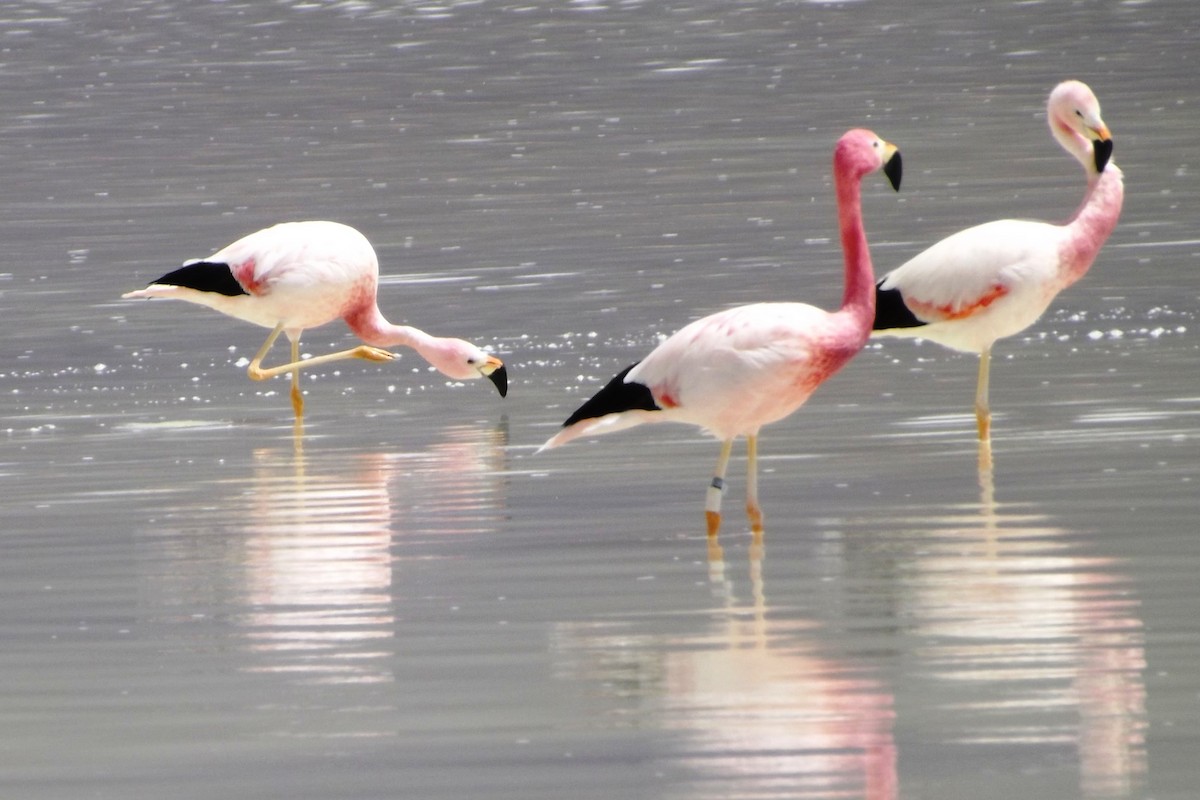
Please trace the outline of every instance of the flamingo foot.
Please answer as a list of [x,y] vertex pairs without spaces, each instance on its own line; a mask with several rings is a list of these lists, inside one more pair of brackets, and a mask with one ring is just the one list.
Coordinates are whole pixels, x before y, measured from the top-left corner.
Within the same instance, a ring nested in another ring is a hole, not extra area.
[[291,400],[297,422],[299,423],[303,416],[304,401],[302,393],[298,385],[293,383],[290,394]]
[[987,409],[977,410],[976,416],[977,420],[978,438],[980,442],[985,442],[990,441],[990,436],[991,420],[990,413]]
[[710,565],[724,564],[724,555],[723,548],[719,543],[718,537],[714,536],[710,536],[707,541],[707,559]]
[[763,514],[760,506],[751,504],[747,504],[746,511],[751,526],[751,530],[754,534],[759,535],[763,532]]
[[385,362],[393,360],[400,356],[387,350],[366,345],[360,345],[352,350],[350,354],[353,357],[376,362]]

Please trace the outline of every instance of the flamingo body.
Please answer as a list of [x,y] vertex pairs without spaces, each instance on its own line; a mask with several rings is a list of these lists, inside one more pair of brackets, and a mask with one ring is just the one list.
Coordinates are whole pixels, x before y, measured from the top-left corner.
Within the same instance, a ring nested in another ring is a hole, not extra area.
[[283,223],[249,234],[206,258],[187,262],[181,268],[161,277],[145,289],[123,295],[130,298],[149,297],[179,299],[209,307],[227,315],[271,330],[281,324],[289,337],[343,317],[374,300],[378,281],[378,261],[370,242],[356,229],[336,222],[310,221]]
[[651,422],[670,421],[696,425],[722,440],[722,449],[706,505],[710,534],[715,534],[720,522],[720,494],[733,440],[740,435],[748,438],[747,508],[754,530],[762,530],[756,486],[756,446],[760,429],[793,413],[824,382],[861,350],[868,338],[874,313],[873,274],[861,217],[860,181],[868,174],[883,167],[894,187],[899,188],[901,164],[897,150],[866,130],[847,131],[835,148],[834,171],[845,261],[846,288],[842,307],[833,313],[803,303],[787,302],[757,303],[727,309],[693,321],[660,344],[643,360],[621,372],[566,420],[563,429],[544,444],[542,449],[557,447],[581,436],[609,433]]
[[[206,258],[188,262],[142,289],[124,294],[124,298],[173,298],[209,307],[226,315],[273,330],[248,370],[255,380],[291,372],[293,379],[292,399],[298,419],[304,405],[297,385],[299,369],[350,357],[384,362],[395,357],[381,347],[410,346],[442,373],[458,381],[487,376],[505,396],[508,378],[502,361],[465,340],[432,336],[418,329],[389,323],[377,306],[378,262],[370,242],[353,227],[330,221],[287,222],[250,234]],[[303,330],[324,325],[340,317],[367,346],[300,361],[297,345]],[[260,362],[281,332],[293,343],[291,363],[264,370]]]
[[1051,132],[1060,145],[1082,165],[1089,179],[1084,201],[1068,222],[1062,225],[1015,219],[999,220],[968,228],[941,240],[878,281],[874,335],[928,339],[960,351],[980,353],[981,360],[976,395],[977,424],[981,440],[990,436],[990,411],[987,398],[990,351],[996,341],[1022,331],[1037,321],[1059,293],[1085,275],[1117,222],[1123,202],[1123,175],[1111,161],[1112,141],[1095,96],[1085,84],[1067,80],[1056,87],[1048,99],[1047,112]]
[[[878,294],[891,293],[894,314],[907,312],[910,320],[884,316],[885,303],[877,295],[877,325],[885,335],[928,339],[957,350],[978,353],[993,342],[1025,329],[1039,318],[1061,288],[1060,276],[1064,236],[1062,227],[1044,223],[1018,220],[998,220],[961,231],[935,244],[919,256],[885,277],[878,285]],[[972,269],[956,269],[967,262]]]
[[850,318],[801,303],[761,303],[730,308],[695,321],[674,334],[641,361],[619,374],[600,392],[577,410],[547,447],[556,447],[584,435],[606,433],[646,422],[670,421],[695,425],[722,440],[743,436],[756,436],[763,426],[784,418],[799,408],[819,385],[847,362],[866,343],[867,330],[855,331]]

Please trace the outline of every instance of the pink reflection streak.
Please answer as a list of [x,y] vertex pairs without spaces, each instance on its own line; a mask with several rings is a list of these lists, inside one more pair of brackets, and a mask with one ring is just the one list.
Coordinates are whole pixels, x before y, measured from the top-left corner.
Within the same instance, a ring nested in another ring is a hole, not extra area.
[[292,453],[266,449],[256,452],[245,527],[244,572],[245,604],[252,609],[237,619],[251,651],[275,657],[253,668],[253,672],[292,673],[314,682],[367,683],[393,680],[386,665],[395,648],[393,541],[399,527],[400,498],[432,515],[438,534],[476,532],[486,511],[495,509],[498,468],[503,459],[503,433],[469,426],[446,428],[446,440],[417,453],[372,452],[306,456],[299,438]]
[[681,759],[711,780],[733,783],[740,792],[783,797],[862,797],[868,800],[893,800],[897,797],[896,748],[892,735],[894,715],[891,696],[872,680],[854,677],[854,668],[785,642],[770,642],[774,635],[755,621],[742,621],[730,616],[724,642],[712,641],[713,649],[675,650],[666,655],[664,666],[667,693],[662,702],[662,724],[665,729],[687,731],[699,752]]
[[[915,624],[914,633],[930,641],[919,653],[931,675],[940,680],[979,685],[981,700],[949,707],[970,717],[970,728],[956,739],[963,743],[1074,744],[1078,750],[1081,791],[1090,798],[1127,794],[1146,768],[1143,628],[1135,599],[1115,560],[1071,553],[1070,531],[1052,526],[1034,514],[1001,513],[994,499],[990,444],[983,443],[980,456],[981,514],[975,525],[936,529],[936,539],[922,543],[923,555],[911,561],[909,613]],[[1006,724],[1006,714],[1075,708],[1079,722],[1073,731],[1056,727]]]
[[[697,774],[688,797],[863,798],[867,800],[897,800],[897,753],[892,730],[895,715],[892,694],[854,664],[822,655],[811,634],[816,622],[772,619],[762,591],[762,548],[760,540],[751,549],[752,606],[738,605],[733,598],[730,584],[719,578],[717,589],[725,598],[725,607],[717,610],[707,628],[695,635],[654,637],[629,632],[627,623],[562,626],[556,645],[572,678],[591,678],[609,686],[637,685],[639,727],[649,724],[685,735],[681,754],[670,759]],[[711,574],[724,575],[720,567]]]

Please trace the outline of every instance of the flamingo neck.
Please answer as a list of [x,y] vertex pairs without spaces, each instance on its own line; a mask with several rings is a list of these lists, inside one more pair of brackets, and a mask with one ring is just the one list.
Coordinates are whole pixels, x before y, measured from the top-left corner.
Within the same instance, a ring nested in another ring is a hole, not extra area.
[[394,324],[387,320],[376,304],[372,304],[360,311],[346,316],[345,320],[353,333],[368,345],[383,348],[400,346],[412,348],[429,362],[437,346],[438,339],[414,327]]
[[[1085,193],[1080,204],[1068,220],[1068,224],[1079,218],[1093,201],[1101,177],[1108,173],[1097,172],[1093,164],[1088,163],[1086,159],[1081,159],[1085,170],[1087,181]],[[1087,160],[1091,158],[1090,144],[1087,153]],[[1117,169],[1114,164],[1111,169]]]
[[1087,180],[1087,188],[1083,200],[1069,220],[1073,221],[1079,217],[1088,206],[1092,199],[1097,185],[1104,174],[1096,170],[1093,143],[1070,127],[1066,122],[1054,121],[1053,110],[1049,110],[1052,121],[1050,126],[1052,134],[1061,147],[1083,167]]
[[1083,202],[1066,227],[1067,239],[1061,263],[1061,282],[1064,287],[1075,282],[1085,274],[1116,225],[1123,205],[1123,174],[1117,166],[1110,162],[1103,171],[1093,178],[1089,175],[1089,186]]
[[850,313],[869,331],[875,312],[874,274],[862,219],[860,180],[839,174],[835,178],[841,241],[844,258],[845,284],[841,310]]

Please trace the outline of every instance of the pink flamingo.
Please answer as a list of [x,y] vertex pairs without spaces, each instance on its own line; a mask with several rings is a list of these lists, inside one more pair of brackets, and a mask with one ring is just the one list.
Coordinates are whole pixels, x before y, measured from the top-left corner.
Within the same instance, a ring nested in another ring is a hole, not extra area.
[[874,313],[874,277],[861,215],[861,179],[882,167],[894,188],[899,189],[902,161],[896,148],[869,131],[858,129],[843,134],[833,152],[834,177],[845,266],[845,287],[842,307],[833,313],[802,303],[761,303],[736,307],[694,321],[661,343],[645,359],[624,370],[568,418],[561,431],[542,446],[542,450],[559,446],[584,435],[609,433],[649,422],[672,421],[697,425],[723,441],[717,466],[706,497],[706,517],[710,537],[719,530],[721,497],[734,438],[747,437],[747,513],[754,531],[762,531],[762,514],[757,495],[757,439],[761,427],[790,415],[806,401],[815,389],[852,358],[867,342]]
[[953,349],[980,354],[975,407],[979,440],[990,438],[989,376],[991,348],[996,340],[1022,331],[1037,320],[1059,292],[1084,276],[1117,222],[1123,202],[1123,175],[1111,160],[1112,138],[1100,115],[1100,105],[1092,91],[1080,81],[1061,82],[1049,95],[1047,111],[1050,130],[1059,144],[1085,168],[1088,188],[1082,204],[1065,225],[1010,219],[999,220],[972,227],[946,237],[882,278],[878,283],[875,335],[930,339]]
[[[123,298],[172,298],[203,305],[234,317],[272,330],[248,367],[248,376],[257,381],[288,373],[292,375],[291,398],[297,421],[303,416],[303,398],[298,384],[300,370],[342,359],[357,358],[373,361],[389,361],[399,356],[380,348],[399,346],[410,347],[441,373],[457,381],[487,376],[504,397],[507,392],[507,373],[500,359],[461,339],[435,337],[413,327],[391,324],[377,306],[378,261],[369,240],[351,226],[325,221],[283,223],[250,234],[205,259],[193,261],[151,283],[147,288],[123,294]],[[306,329],[319,326],[340,317],[366,345],[301,361],[299,353],[300,334]],[[291,344],[291,361],[277,367],[263,368],[261,363],[281,332],[286,334]]]

